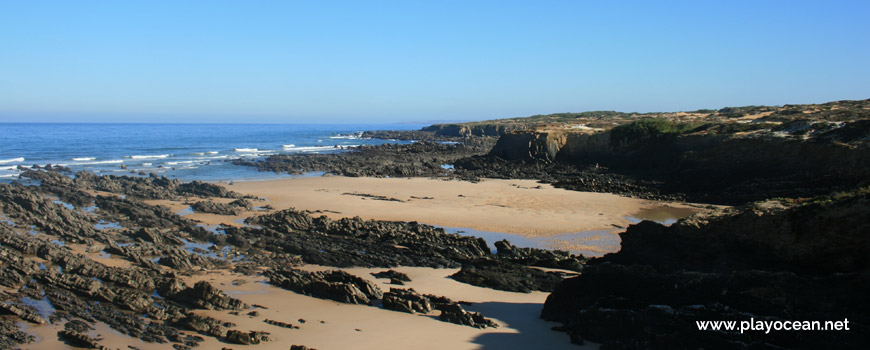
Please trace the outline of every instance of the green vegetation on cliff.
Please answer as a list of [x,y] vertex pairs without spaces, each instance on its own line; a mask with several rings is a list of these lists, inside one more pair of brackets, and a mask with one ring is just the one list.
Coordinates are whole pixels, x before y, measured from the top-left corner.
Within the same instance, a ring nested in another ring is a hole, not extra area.
[[707,124],[695,122],[679,122],[661,118],[644,118],[632,122],[614,127],[611,131],[610,135],[611,143],[617,143],[625,141],[631,141],[671,134],[676,135],[692,132]]

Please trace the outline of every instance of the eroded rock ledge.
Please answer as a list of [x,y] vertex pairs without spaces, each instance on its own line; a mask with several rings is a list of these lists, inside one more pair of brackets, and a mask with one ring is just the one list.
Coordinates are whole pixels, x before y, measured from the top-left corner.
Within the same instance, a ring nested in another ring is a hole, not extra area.
[[[866,219],[870,213],[870,190],[864,189],[811,199],[756,202],[712,217],[695,217],[667,227],[650,222],[630,226],[622,236],[622,251],[589,262],[581,276],[561,281],[548,299],[542,312],[544,319],[566,323],[564,328],[576,343],[585,339],[621,349],[660,348],[859,348],[870,341],[870,304],[865,296],[870,287],[870,260],[866,257],[870,248],[870,224]],[[767,320],[850,321],[851,331],[775,332],[699,332],[695,320],[726,320],[747,321],[751,318]]]

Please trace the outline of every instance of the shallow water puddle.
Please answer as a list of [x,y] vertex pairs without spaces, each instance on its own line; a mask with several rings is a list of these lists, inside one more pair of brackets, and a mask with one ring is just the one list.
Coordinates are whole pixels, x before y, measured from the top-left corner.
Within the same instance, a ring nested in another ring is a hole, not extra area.
[[687,217],[696,213],[700,210],[699,209],[680,207],[660,206],[658,207],[646,208],[634,214],[625,217],[631,224],[636,224],[644,220],[653,221],[664,225],[669,226],[675,223],[680,219]]
[[621,240],[614,230],[602,230],[584,231],[537,237],[529,237],[513,234],[497,232],[484,231],[468,228],[436,226],[444,229],[446,233],[453,233],[481,238],[485,240],[492,253],[497,253],[494,243],[503,240],[508,240],[511,244],[521,248],[534,248],[556,250],[565,250],[575,254],[581,254],[585,256],[601,256],[607,253],[619,250]]
[[99,230],[110,229],[119,229],[124,228],[117,222],[101,221],[94,225],[95,229]]
[[58,200],[52,200],[53,203],[62,205],[63,206],[70,210],[74,210],[75,208],[72,204],[68,203]]
[[42,318],[48,320],[50,316],[56,312],[56,310],[46,296],[39,300],[35,300],[27,297],[22,297],[21,300],[22,304],[34,307]]
[[[479,237],[485,240],[493,253],[497,253],[493,243],[502,240],[507,240],[513,245],[523,248],[535,248],[555,250],[563,250],[589,257],[599,257],[609,253],[618,252],[621,247],[621,239],[618,233],[622,231],[622,228],[610,230],[598,230],[573,232],[537,237],[529,237],[521,235],[477,230],[470,228],[436,226],[442,228],[447,233],[455,233],[465,236]],[[635,224],[645,220],[654,221],[664,225],[671,225],[680,219],[696,213],[698,209],[680,207],[660,206],[644,209],[633,215],[624,217],[631,223]]]
[[190,206],[189,206],[175,213],[178,215],[183,216],[187,215],[192,214],[194,213],[193,208]]

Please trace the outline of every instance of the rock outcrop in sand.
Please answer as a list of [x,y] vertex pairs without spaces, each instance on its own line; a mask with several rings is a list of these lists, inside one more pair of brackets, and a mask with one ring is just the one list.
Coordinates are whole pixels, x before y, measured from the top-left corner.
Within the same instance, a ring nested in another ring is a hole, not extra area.
[[[563,322],[574,341],[588,340],[619,348],[801,348],[859,348],[870,341],[870,305],[865,294],[870,289],[869,274],[870,226],[866,219],[870,213],[870,191],[862,190],[800,201],[763,201],[739,207],[720,215],[686,219],[669,228],[649,221],[630,226],[622,236],[622,251],[589,262],[581,276],[561,281],[548,299],[542,312],[544,319]],[[699,331],[695,322],[699,320],[725,320],[746,321],[751,319],[771,321],[849,321],[850,331],[774,331],[768,335],[757,331]]]

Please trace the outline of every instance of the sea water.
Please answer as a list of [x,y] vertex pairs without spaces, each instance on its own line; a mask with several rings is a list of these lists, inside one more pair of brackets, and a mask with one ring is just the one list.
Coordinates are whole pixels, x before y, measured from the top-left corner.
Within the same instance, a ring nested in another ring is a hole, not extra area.
[[66,166],[75,171],[86,170],[99,174],[134,175],[142,172],[147,174],[154,173],[184,180],[235,180],[273,178],[281,175],[258,172],[254,167],[232,165],[231,159],[259,159],[276,154],[341,152],[356,146],[389,143],[411,143],[406,141],[361,138],[361,132],[371,130],[417,130],[423,125],[405,124],[347,124],[325,125],[303,124],[126,124],[0,123],[0,181],[18,180],[19,166],[27,167],[50,164]]

